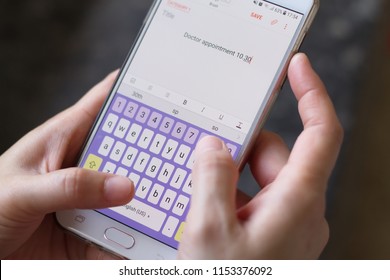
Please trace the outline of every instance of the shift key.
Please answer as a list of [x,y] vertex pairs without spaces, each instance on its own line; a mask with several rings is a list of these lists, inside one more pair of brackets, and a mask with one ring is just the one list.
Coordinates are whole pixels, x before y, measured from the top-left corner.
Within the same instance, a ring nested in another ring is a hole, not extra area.
[[160,231],[163,224],[167,215],[163,212],[135,199],[134,199],[128,204],[123,206],[112,208],[112,210],[137,222],[143,225],[156,231]]

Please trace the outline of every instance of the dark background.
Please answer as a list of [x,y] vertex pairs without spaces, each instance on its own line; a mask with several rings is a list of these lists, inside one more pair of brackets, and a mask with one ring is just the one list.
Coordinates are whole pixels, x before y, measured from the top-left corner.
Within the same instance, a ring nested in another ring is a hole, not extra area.
[[[328,218],[331,229],[331,239],[322,257],[327,259],[390,259],[390,197],[388,171],[390,167],[390,128],[386,125],[390,120],[388,111],[390,86],[388,81],[390,77],[390,24],[387,19],[390,9],[388,2],[377,0],[322,0],[320,11],[302,49],[311,58],[313,65],[325,82],[346,132],[346,137],[342,152],[329,186]],[[79,0],[0,0],[0,129],[1,133],[0,154],[26,133],[60,111],[75,103],[85,92],[109,73],[121,66],[152,1],[148,0]],[[295,100],[288,85],[285,85],[265,127],[281,134],[291,147],[302,127],[299,120]],[[256,188],[246,170],[240,183],[247,185],[250,193]]]

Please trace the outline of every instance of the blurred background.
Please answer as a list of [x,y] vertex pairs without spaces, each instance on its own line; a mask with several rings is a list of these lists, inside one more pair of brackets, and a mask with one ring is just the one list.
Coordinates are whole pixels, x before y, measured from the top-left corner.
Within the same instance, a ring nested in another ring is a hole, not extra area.
[[[331,231],[330,241],[321,258],[326,259],[390,259],[390,126],[390,17],[390,2],[378,0],[322,0],[320,11],[302,49],[311,58],[313,65],[325,82],[346,132],[345,140],[341,155],[329,184],[327,216]],[[113,70],[120,68],[150,6],[152,0],[82,0],[0,0],[0,128],[1,134],[0,155],[26,133],[55,114],[75,103],[86,91]],[[281,134],[291,147],[302,127],[298,116],[295,99],[286,84],[272,111],[266,128]],[[247,185],[247,192],[256,192],[256,187],[246,169],[241,177],[241,184]]]

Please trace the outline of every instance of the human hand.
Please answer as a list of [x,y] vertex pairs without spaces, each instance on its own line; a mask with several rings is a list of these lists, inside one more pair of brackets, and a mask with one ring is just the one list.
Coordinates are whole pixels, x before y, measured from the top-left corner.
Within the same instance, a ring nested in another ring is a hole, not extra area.
[[291,60],[288,74],[291,86],[298,101],[298,106],[304,129],[298,138],[291,152],[277,135],[262,131],[249,163],[255,179],[262,188],[260,192],[243,206],[238,207],[236,188],[238,172],[224,144],[216,138],[206,137],[198,145],[196,151],[196,160],[193,171],[193,192],[191,206],[186,226],[179,249],[179,258],[186,259],[311,259],[318,258],[327,242],[329,235],[328,225],[324,217],[325,211],[325,194],[328,180],[337,158],[343,137],[343,130],[323,84],[312,68],[307,57],[300,53]]
[[66,233],[56,224],[55,217],[50,213],[60,210],[77,208],[86,209],[93,209],[117,206],[125,204],[133,197],[134,191],[133,184],[126,178],[71,167],[76,163],[76,158],[87,135],[111,87],[117,73],[113,73],[95,87],[81,100],[76,105],[56,116],[28,134],[0,157],[0,258],[27,259],[57,259],[112,258],[109,254],[89,245]]

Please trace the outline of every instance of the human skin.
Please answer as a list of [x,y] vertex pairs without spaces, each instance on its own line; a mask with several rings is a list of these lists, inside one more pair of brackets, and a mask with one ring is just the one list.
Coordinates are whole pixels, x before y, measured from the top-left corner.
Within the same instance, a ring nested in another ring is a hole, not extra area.
[[[327,181],[333,168],[342,142],[343,132],[325,88],[321,81],[312,69],[306,55],[298,54],[293,59],[289,68],[289,77],[292,88],[297,98],[299,110],[304,128],[291,153],[278,135],[268,132],[262,132],[252,153],[250,163],[252,172],[262,190],[252,200],[236,194],[238,171],[224,144],[215,137],[207,137],[200,142],[196,150],[196,161],[193,172],[193,183],[194,191],[186,227],[177,257],[185,259],[310,259],[318,257],[328,240],[329,230],[324,216]],[[110,259],[116,257],[69,234],[56,223],[53,212],[68,209],[97,209],[127,204],[134,195],[134,186],[128,178],[90,171],[74,167],[80,150],[97,115],[116,77],[116,71],[96,86],[75,105],[51,119],[25,136],[0,157],[0,255],[0,259]]]
[[189,214],[184,236],[179,249],[179,257],[185,259],[317,259],[329,239],[329,228],[325,216],[325,196],[328,180],[337,158],[343,138],[343,131],[331,101],[323,84],[312,68],[307,57],[303,54],[298,54],[291,61],[288,73],[291,86],[298,102],[298,108],[304,129],[297,139],[291,153],[278,135],[268,132],[261,133],[249,162],[255,179],[262,189],[254,198],[246,202],[237,202],[237,188],[238,172],[224,144],[218,139],[209,137],[200,142],[196,151],[196,160],[193,172],[193,187],[192,206]]

